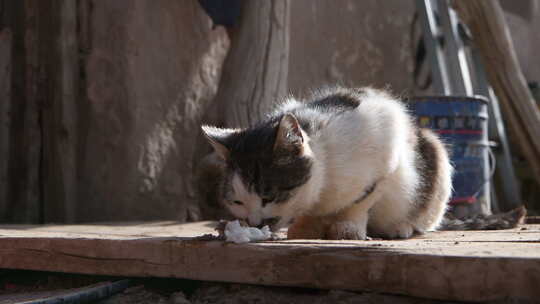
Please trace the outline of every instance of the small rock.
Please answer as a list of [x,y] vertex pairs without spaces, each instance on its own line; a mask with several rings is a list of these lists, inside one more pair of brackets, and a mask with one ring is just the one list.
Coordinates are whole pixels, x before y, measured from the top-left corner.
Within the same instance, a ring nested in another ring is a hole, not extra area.
[[148,290],[143,286],[139,285],[126,289],[124,292],[113,295],[111,297],[95,302],[97,304],[145,304],[149,303],[158,304],[167,304],[167,298],[155,292]]
[[191,299],[193,304],[231,304],[242,303],[275,304],[304,303],[309,304],[339,303],[348,304],[369,304],[373,303],[390,304],[432,304],[441,302],[410,297],[391,295],[387,295],[372,293],[358,293],[340,290],[321,290],[300,288],[280,287],[269,287],[238,284],[215,284],[213,285],[209,283],[197,290]]
[[192,303],[188,300],[186,298],[185,294],[182,292],[176,292],[170,295],[169,302],[171,304],[190,304]]

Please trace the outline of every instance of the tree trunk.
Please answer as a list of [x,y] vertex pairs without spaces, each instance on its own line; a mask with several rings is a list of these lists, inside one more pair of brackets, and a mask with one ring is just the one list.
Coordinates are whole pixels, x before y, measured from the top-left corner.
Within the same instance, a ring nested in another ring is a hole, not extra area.
[[[246,127],[252,125],[261,119],[271,108],[274,103],[285,96],[287,87],[289,48],[289,18],[290,4],[289,0],[254,1],[246,0],[242,2],[242,11],[240,20],[236,27],[228,31],[231,37],[231,47],[224,64],[219,88],[212,107],[208,110],[205,123],[221,126],[232,127]],[[223,218],[227,216],[223,209],[219,204],[219,194],[216,187],[221,173],[221,163],[210,153],[198,167],[198,196],[203,218],[212,219]],[[208,143],[201,137],[199,144],[199,153],[194,154],[196,158],[210,151]]]
[[502,10],[498,1],[486,0],[480,0],[470,1],[461,0],[453,2],[461,18],[469,27],[473,35],[475,47],[479,50],[490,82],[501,104],[503,115],[508,121],[509,128],[513,137],[515,137],[523,154],[532,168],[536,179],[540,184],[540,112],[528,88],[517,59],[512,40]]
[[242,5],[242,13],[240,22],[235,29],[231,30],[231,48],[224,64],[221,81],[215,101],[214,113],[219,115],[216,122],[229,127],[246,127],[261,119],[264,114],[269,110],[274,102],[286,94],[287,84],[289,49],[289,15],[290,5],[289,0],[255,1],[245,0]]

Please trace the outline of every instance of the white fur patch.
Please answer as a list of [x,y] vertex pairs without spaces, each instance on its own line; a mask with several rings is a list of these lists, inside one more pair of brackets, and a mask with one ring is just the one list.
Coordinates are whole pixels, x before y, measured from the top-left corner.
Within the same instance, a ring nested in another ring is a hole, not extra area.
[[261,199],[256,193],[249,191],[238,174],[234,174],[232,179],[233,197],[233,201],[238,201],[242,203],[242,205],[234,204],[230,205],[229,208],[233,214],[238,218],[247,219],[250,225],[258,225],[261,223],[263,216],[262,212]]

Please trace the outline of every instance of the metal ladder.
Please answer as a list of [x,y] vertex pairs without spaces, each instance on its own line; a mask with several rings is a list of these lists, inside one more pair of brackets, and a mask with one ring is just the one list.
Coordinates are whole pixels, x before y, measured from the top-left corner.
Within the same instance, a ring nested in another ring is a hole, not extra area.
[[479,56],[473,45],[474,37],[471,38],[465,26],[461,24],[454,9],[450,7],[448,0],[416,0],[419,19],[422,27],[423,38],[431,71],[433,88],[437,94],[444,95],[472,96],[481,95],[489,99],[488,110],[489,115],[488,126],[489,141],[495,143],[492,149],[497,165],[494,175],[498,178],[502,187],[501,191],[502,197],[498,199],[492,182],[488,206],[480,206],[481,210],[477,210],[472,213],[490,214],[492,212],[506,211],[518,207],[521,201],[519,188],[513,165],[505,129],[497,98],[488,82]]

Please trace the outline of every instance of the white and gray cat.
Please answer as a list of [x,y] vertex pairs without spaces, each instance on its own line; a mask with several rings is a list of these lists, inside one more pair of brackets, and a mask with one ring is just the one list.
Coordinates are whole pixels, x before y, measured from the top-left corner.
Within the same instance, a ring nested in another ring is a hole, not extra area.
[[441,224],[451,192],[452,168],[444,145],[433,132],[417,127],[403,103],[384,92],[368,88],[359,89],[333,88],[317,92],[303,102],[290,97],[263,121],[247,129],[226,129],[207,126],[201,127],[224,166],[218,191],[221,201],[236,218],[245,219],[252,227],[269,223],[274,231],[289,224],[288,239],[366,239],[367,235],[388,238],[409,238],[414,234],[436,229]]

